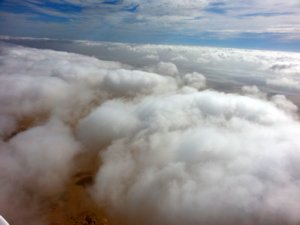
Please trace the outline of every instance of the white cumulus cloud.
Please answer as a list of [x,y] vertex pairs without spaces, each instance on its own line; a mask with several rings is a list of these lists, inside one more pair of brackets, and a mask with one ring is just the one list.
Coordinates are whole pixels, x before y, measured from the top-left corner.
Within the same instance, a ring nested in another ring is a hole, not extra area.
[[[281,76],[295,79],[297,71],[277,72],[269,66],[279,61],[296,60],[299,56],[286,53],[240,50],[175,46],[129,45],[122,44],[100,43],[97,49],[119,53],[109,59],[122,62],[103,61],[92,57],[72,53],[36,49],[1,43],[0,49],[0,212],[12,224],[46,225],[53,223],[48,216],[58,206],[66,206],[70,190],[81,190],[83,194],[76,197],[90,203],[79,207],[92,207],[95,214],[103,215],[103,209],[107,214],[109,222],[116,224],[144,225],[211,224],[225,225],[230,224],[278,224],[297,225],[300,221],[299,211],[300,193],[300,126],[297,106],[286,96],[276,93],[277,88],[265,85],[268,79],[277,79]],[[84,185],[74,181],[78,175],[88,173],[92,180]],[[153,65],[153,58],[142,57],[151,54],[161,60]],[[298,95],[296,91],[289,90],[290,94]],[[174,60],[170,60],[177,55],[184,55]]]

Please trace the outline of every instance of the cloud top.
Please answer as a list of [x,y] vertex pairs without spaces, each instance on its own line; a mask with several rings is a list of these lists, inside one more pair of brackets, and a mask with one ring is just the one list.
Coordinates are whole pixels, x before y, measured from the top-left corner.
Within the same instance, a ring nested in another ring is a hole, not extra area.
[[[298,107],[285,96],[263,91],[256,86],[245,86],[230,93],[218,90],[210,82],[221,75],[202,74],[198,70],[186,71],[180,62],[185,58],[194,58],[198,60],[214,59],[207,67],[219,63],[221,71],[227,71],[226,62],[230,61],[234,65],[240,63],[240,55],[244,57],[243,69],[257,63],[261,70],[271,71],[269,61],[275,62],[275,58],[286,54],[240,50],[204,49],[202,59],[195,50],[184,54],[174,60],[164,60],[168,51],[172,59],[178,52],[189,49],[185,47],[167,49],[161,46],[118,46],[136,52],[127,55],[133,59],[138,55],[146,56],[155,55],[162,61],[148,63],[137,66],[102,60],[77,54],[50,50],[41,50],[2,43],[0,54],[1,63],[0,78],[0,184],[0,211],[12,224],[51,224],[55,222],[67,224],[72,217],[83,223],[81,217],[100,222],[99,216],[108,223],[115,224],[145,225],[208,224],[226,225],[231,224],[280,224],[295,225],[299,223],[300,181],[299,157],[300,151],[300,124],[298,118]],[[295,70],[284,74],[294,76]],[[259,59],[266,59],[261,65]]]

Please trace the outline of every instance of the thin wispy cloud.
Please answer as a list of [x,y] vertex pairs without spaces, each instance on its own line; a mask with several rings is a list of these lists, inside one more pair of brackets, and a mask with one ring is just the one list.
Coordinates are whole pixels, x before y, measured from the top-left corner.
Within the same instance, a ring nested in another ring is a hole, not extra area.
[[55,1],[51,0],[42,2],[33,0],[17,1],[0,1],[0,15],[1,35],[7,35],[66,38],[68,39],[88,39],[112,41],[137,42],[147,42],[200,44],[210,38],[210,42],[223,40],[224,44],[228,44],[225,40],[230,40],[234,37],[247,44],[248,42],[243,36],[250,34],[251,39],[265,43],[271,40],[279,42],[285,41],[292,42],[294,47],[299,42],[300,31],[292,28],[299,27],[300,6],[299,1],[293,0],[281,1],[277,0],[261,1],[256,0],[246,1],[213,0],[213,1],[204,0],[190,1],[192,0],[178,1],[164,0],[160,1],[156,0],[152,1],[126,0],[81,1],[75,0]]

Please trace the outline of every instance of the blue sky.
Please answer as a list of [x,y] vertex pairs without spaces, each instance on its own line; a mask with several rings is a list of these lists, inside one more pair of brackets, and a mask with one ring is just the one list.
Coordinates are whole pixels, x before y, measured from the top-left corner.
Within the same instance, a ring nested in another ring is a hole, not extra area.
[[88,0],[84,1],[78,0],[53,0],[49,1],[29,0],[0,0],[0,35],[42,37],[65,39],[78,39],[144,43],[188,44],[195,45],[208,45],[230,47],[273,49],[300,51],[300,0],[294,0],[180,0]]

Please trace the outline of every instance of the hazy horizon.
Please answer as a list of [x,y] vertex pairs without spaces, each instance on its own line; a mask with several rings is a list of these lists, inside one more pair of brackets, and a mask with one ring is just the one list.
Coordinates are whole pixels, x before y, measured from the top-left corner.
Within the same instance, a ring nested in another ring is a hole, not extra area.
[[[49,41],[72,42],[83,42],[98,43],[96,42],[103,43],[129,44],[136,45],[153,45],[176,46],[206,47],[217,48],[232,48],[236,49],[255,50],[275,51],[288,52],[293,52],[297,53],[300,52],[300,49],[297,48],[299,46],[293,47],[278,47],[277,45],[277,48],[272,47],[263,45],[259,47],[247,46],[237,46],[233,44],[231,45],[223,45],[220,43],[219,45],[215,44],[203,43],[175,43],[161,42],[157,43],[153,42],[134,42],[124,41],[118,40],[120,41],[105,40],[79,39],[66,39],[43,37],[18,36],[0,35],[0,41],[12,42],[17,44],[26,45],[26,43],[22,43],[22,41]],[[45,49],[48,46],[44,46]],[[272,46],[274,46],[273,43]]]

